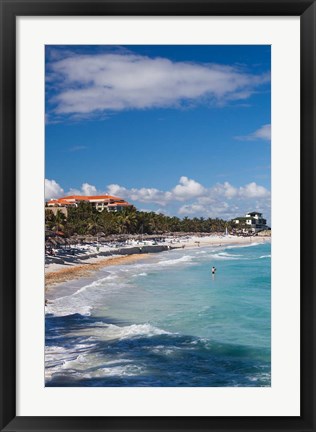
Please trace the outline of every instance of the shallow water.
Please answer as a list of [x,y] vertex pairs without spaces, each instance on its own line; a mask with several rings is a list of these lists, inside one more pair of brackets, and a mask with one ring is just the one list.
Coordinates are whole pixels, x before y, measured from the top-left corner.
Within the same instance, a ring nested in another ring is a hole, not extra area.
[[[52,301],[47,307],[46,322],[46,386],[224,386],[270,386],[270,331],[271,243],[253,244],[247,246],[209,247],[172,251],[156,254],[142,262],[107,267],[95,275],[95,279],[83,280],[66,284],[64,288],[53,292]],[[213,277],[210,269],[214,265],[218,270]]]

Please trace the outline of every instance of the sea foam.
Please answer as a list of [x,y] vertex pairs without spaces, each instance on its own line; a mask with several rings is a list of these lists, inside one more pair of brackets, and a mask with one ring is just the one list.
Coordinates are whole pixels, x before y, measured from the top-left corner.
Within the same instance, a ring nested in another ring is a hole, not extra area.
[[192,256],[187,256],[187,255],[180,258],[172,259],[165,260],[158,262],[158,265],[163,266],[168,266],[180,264],[185,263],[189,263],[191,262],[193,258]]

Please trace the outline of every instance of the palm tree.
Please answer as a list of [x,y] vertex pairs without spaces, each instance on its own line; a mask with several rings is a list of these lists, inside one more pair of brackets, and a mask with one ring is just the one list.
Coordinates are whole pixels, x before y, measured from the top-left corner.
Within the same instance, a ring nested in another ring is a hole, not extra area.
[[52,210],[45,210],[45,228],[49,229],[47,230],[52,230],[54,226],[55,222],[55,216]]
[[191,227],[191,221],[187,216],[182,220],[181,225],[182,231],[187,232],[189,232]]
[[57,210],[56,215],[55,213],[54,224],[54,229],[56,232],[61,231],[63,230],[65,226],[66,218],[65,214],[60,210]]
[[135,210],[135,208],[127,209],[117,213],[104,211],[100,213],[89,204],[84,202],[79,204],[77,208],[69,208],[67,218],[59,209],[55,216],[52,211],[45,211],[45,227],[50,230],[57,231],[63,230],[66,235],[70,235],[75,232],[82,235],[89,234],[95,234],[99,231],[103,231],[106,235],[111,234],[125,233],[128,234],[141,233],[160,234],[164,232],[191,232],[189,231],[200,232],[225,231],[225,227],[228,223],[230,230],[233,224],[218,218],[215,219],[209,218],[205,220],[203,217],[190,219],[186,217],[181,220],[177,217],[172,217],[152,212],[140,212]]
[[123,210],[124,211],[120,212],[117,218],[119,230],[120,233],[128,233],[130,234],[135,232],[135,228],[137,223],[136,213],[134,212]]
[[100,222],[99,214],[97,213],[95,213],[90,216],[87,221],[87,229],[88,233],[94,235],[103,228]]

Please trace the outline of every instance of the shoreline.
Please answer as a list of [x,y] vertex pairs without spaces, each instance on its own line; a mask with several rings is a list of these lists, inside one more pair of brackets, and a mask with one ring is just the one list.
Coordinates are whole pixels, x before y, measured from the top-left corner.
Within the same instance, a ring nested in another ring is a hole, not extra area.
[[149,257],[149,254],[143,254],[123,255],[106,257],[94,258],[87,259],[85,263],[79,264],[75,264],[72,266],[61,268],[54,271],[50,271],[45,273],[45,291],[51,287],[73,280],[78,279],[85,277],[89,277],[92,273],[97,271],[105,267],[113,265],[118,265],[137,261],[140,259],[145,259]]
[[[270,382],[270,368],[271,346],[269,325],[270,313],[270,241],[232,242],[213,242],[212,246],[204,244],[199,246],[174,249],[161,254],[138,254],[105,260],[107,266],[96,271],[94,265],[90,276],[57,285],[47,291],[45,310],[45,384],[51,387],[81,386],[90,387],[157,387],[169,385],[175,375],[174,386],[189,382],[196,387],[225,385],[232,386],[240,379],[240,385],[261,387]],[[218,276],[211,276],[211,265],[218,267]],[[227,356],[233,359],[236,376],[232,376],[232,368]],[[104,266],[104,258],[97,261],[100,266]],[[221,367],[227,363],[227,371]],[[258,324],[253,325],[253,316]],[[218,380],[218,369],[222,375]],[[214,382],[209,381],[214,375]]]
[[184,240],[180,238],[173,239],[166,245],[136,247],[124,247],[114,251],[110,254],[109,252],[92,253],[81,257],[77,257],[70,262],[45,264],[45,292],[52,287],[67,282],[85,277],[89,277],[94,272],[108,266],[129,263],[148,258],[151,254],[169,250],[190,249],[211,246],[217,247],[256,243],[264,243],[271,240],[271,237],[240,237],[230,236],[226,237],[212,236],[206,237],[193,237]]

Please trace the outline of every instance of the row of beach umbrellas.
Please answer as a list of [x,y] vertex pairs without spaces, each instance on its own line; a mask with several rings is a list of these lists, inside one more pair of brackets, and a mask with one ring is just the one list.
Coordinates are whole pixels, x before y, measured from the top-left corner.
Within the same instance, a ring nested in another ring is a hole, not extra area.
[[113,241],[120,242],[133,239],[136,240],[153,240],[158,238],[161,239],[171,236],[175,236],[179,237],[184,236],[197,235],[197,233],[174,233],[170,232],[163,234],[133,234],[135,235],[127,234],[114,234],[106,236],[104,232],[99,232],[95,235],[88,234],[86,235],[80,235],[76,233],[69,238],[66,238],[64,233],[61,231],[54,231],[46,229],[45,232],[45,245],[55,247],[60,247],[83,243],[101,242],[100,243]]

